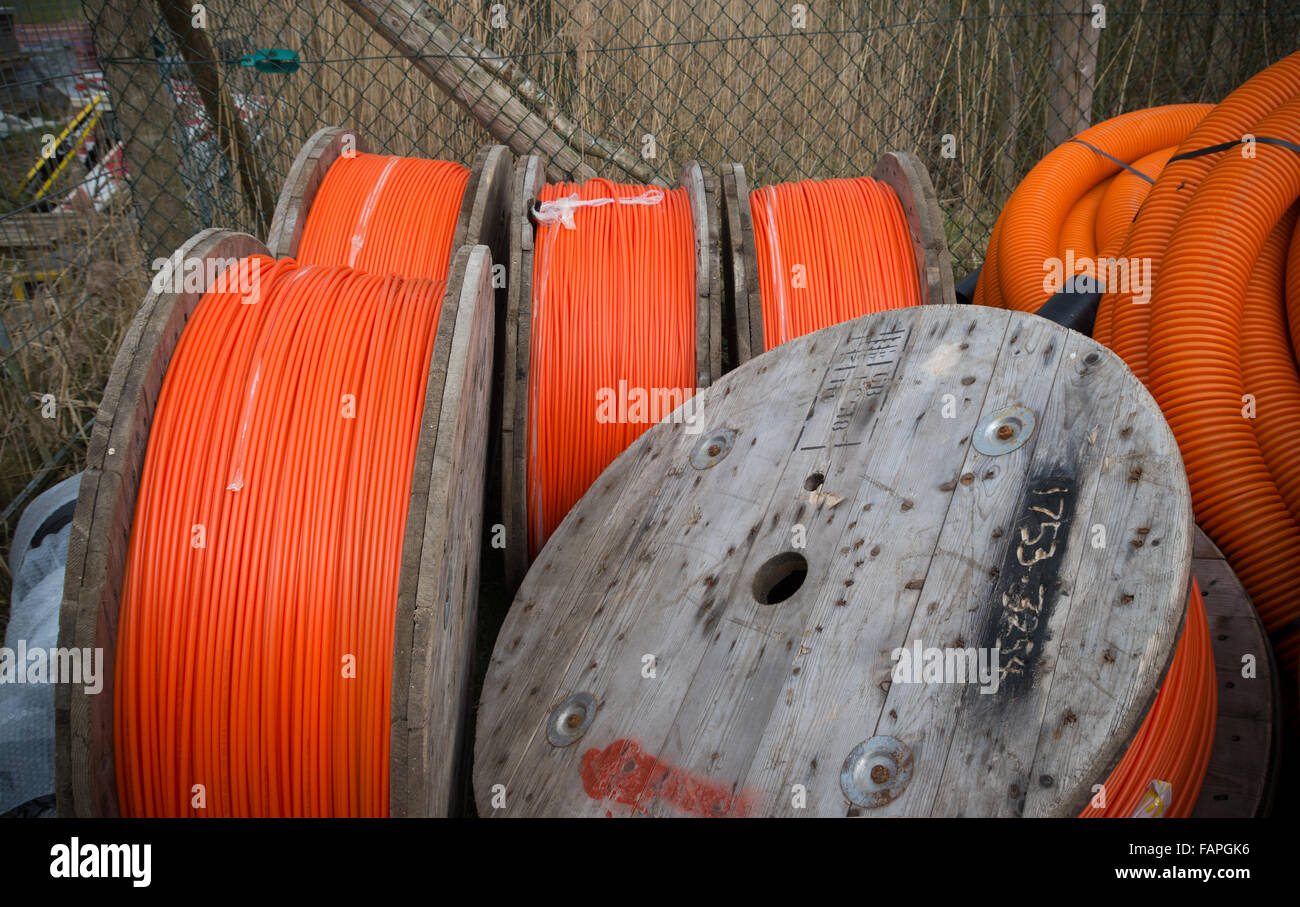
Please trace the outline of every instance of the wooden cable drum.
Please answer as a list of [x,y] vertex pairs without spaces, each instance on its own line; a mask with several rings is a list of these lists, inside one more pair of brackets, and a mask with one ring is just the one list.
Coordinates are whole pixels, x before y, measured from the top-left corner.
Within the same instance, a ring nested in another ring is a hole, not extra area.
[[[536,229],[529,215],[546,182],[546,160],[537,154],[522,157],[516,164],[512,189],[513,202],[508,221],[509,264],[505,321],[503,412],[501,443],[501,516],[506,535],[505,576],[508,593],[514,592],[528,567],[527,408],[532,335],[534,254]],[[697,162],[690,162],[683,168],[678,184],[688,192],[695,238],[695,379],[697,388],[706,388],[722,374],[722,279],[719,256],[719,213],[714,181],[709,171]]]
[[[724,305],[724,331],[732,365],[741,364],[764,351],[763,311],[757,251],[750,205],[750,185],[742,163],[726,163],[721,168],[723,205],[722,239],[723,265],[728,275],[730,291]],[[905,152],[886,152],[881,158],[871,175],[875,180],[888,186],[897,196],[907,223],[923,298],[926,303],[952,304],[956,302],[950,257],[944,233],[944,222],[930,178],[924,166],[916,156]]]
[[1198,818],[1249,818],[1269,815],[1276,786],[1281,743],[1281,710],[1276,663],[1265,629],[1246,592],[1218,547],[1197,527],[1193,550],[1193,572],[1203,595],[1215,657],[1218,705],[1214,740],[1208,770],[1192,816]]
[[[1119,762],[1150,709],[1173,656],[1187,610],[1194,530],[1187,484],[1173,436],[1151,397],[1118,358],[1089,338],[1025,313],[930,305],[884,311],[798,337],[726,375],[702,393],[703,432],[691,435],[680,421],[656,424],[617,459],[567,516],[528,572],[496,643],[477,714],[473,785],[483,816],[796,815],[1076,816]],[[916,647],[984,657],[997,690],[950,675],[896,674]]]
[[[493,308],[490,252],[485,246],[465,246],[453,256],[430,361],[402,548],[392,659],[390,810],[391,815],[447,814],[465,769],[458,758],[466,732],[469,662],[473,647],[493,343]],[[105,654],[105,685],[100,695],[87,695],[81,686],[60,685],[56,694],[56,790],[59,812],[66,816],[116,816],[120,814],[114,750],[114,684],[117,629],[127,552],[151,427],[164,378],[181,333],[212,278],[204,277],[202,285],[179,292],[150,290],[129,329],[110,373],[89,446],[87,465],[71,529],[59,634],[61,646],[102,648]],[[220,271],[209,263],[267,254],[266,246],[247,235],[209,228],[178,249],[182,261],[199,263],[204,276]]]

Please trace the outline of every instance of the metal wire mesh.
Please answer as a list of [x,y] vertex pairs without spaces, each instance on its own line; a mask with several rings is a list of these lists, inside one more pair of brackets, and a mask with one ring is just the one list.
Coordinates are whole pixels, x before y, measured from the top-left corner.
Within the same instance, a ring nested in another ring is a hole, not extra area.
[[[869,173],[882,150],[913,150],[926,163],[936,186],[958,277],[977,266],[998,210],[1023,175],[1047,150],[1083,126],[1131,109],[1173,102],[1216,101],[1252,74],[1300,46],[1300,19],[1287,0],[1079,3],[1072,0],[900,0],[798,3],[742,0],[508,0],[502,3],[435,4],[396,0],[211,0],[89,0],[20,4],[11,11],[19,26],[55,28],[54,36],[8,42],[0,27],[0,103],[6,115],[4,203],[0,240],[88,186],[79,219],[49,242],[0,249],[10,286],[0,316],[6,416],[2,497],[20,504],[24,485],[72,470],[117,343],[149,277],[148,265],[205,226],[224,226],[264,235],[279,188],[302,141],[324,124],[359,127],[377,151],[469,161],[484,142],[505,142],[519,153],[541,148],[567,176],[671,181],[685,160],[742,161],[756,184]],[[40,204],[16,185],[22,170],[90,95],[103,91],[108,103],[95,133],[101,161],[121,142],[116,169],[93,184],[92,160],[68,167]],[[56,418],[33,418],[48,392],[56,394]],[[257,57],[274,48],[290,52],[287,64]]]

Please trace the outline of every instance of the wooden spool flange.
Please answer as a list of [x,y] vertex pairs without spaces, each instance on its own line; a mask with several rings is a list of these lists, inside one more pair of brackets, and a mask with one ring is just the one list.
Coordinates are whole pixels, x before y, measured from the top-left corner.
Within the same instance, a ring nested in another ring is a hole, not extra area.
[[[1192,816],[1199,818],[1219,817],[1246,818],[1268,815],[1275,790],[1281,739],[1278,730],[1281,721],[1277,671],[1268,637],[1248,595],[1216,545],[1198,528],[1195,533],[1192,570],[1203,596],[1216,665],[1217,719],[1209,766]],[[1253,657],[1253,677],[1244,676],[1245,656]]]
[[364,137],[357,131],[341,126],[322,127],[305,142],[291,166],[278,199],[267,237],[267,247],[273,257],[296,257],[310,208],[329,168],[340,157],[346,154],[365,153],[369,150]]
[[[796,339],[722,377],[700,398],[703,431],[673,420],[652,427],[607,469],[552,536],[518,591],[489,665],[477,718],[474,782],[479,815],[1076,815],[1119,760],[1147,713],[1170,662],[1185,613],[1193,531],[1189,491],[1174,439],[1154,400],[1119,359],[1091,339],[1029,314],[979,307],[924,306],[873,314]],[[977,684],[894,682],[896,648],[991,648],[1000,639],[1000,687],[985,695]]]
[[[304,143],[289,171],[280,195],[268,234],[267,246],[275,257],[296,257],[304,228],[316,195],[330,167],[341,155],[368,152],[368,144],[360,133],[347,127],[333,126],[320,129]],[[495,145],[480,148],[472,165],[451,246],[452,254],[466,243],[488,245],[499,262],[505,259],[504,225],[508,204],[512,157],[508,147]]]
[[[396,613],[392,715],[391,811],[396,815],[445,814],[456,790],[459,746],[464,734],[475,614],[492,355],[493,311],[490,251],[481,246],[462,248],[454,257],[432,357],[410,499]],[[59,812],[66,816],[119,816],[114,755],[113,683],[118,612],[128,543],[154,411],[171,355],[203,291],[175,293],[151,289],[130,327],[112,368],[97,417],[71,530],[60,620],[60,646],[104,649],[104,690],[93,697],[76,685],[59,685],[56,691],[56,792]],[[245,234],[212,229],[201,232],[177,251],[185,263],[269,253],[258,240]]]
[[[765,350],[759,271],[750,205],[750,185],[742,163],[725,163],[721,168],[723,205],[722,232],[723,266],[728,274],[730,291],[724,305],[724,335],[727,339],[732,364],[739,365]],[[899,197],[906,218],[914,249],[919,281],[925,301],[931,304],[956,304],[950,256],[944,232],[944,221],[928,172],[916,156],[906,152],[885,152],[871,174],[873,178],[890,186]]]
[[[508,225],[509,262],[505,321],[503,413],[501,451],[501,518],[506,530],[505,566],[507,590],[514,592],[528,566],[526,464],[527,404],[532,312],[532,284],[535,229],[528,215],[546,182],[546,160],[535,154],[518,159],[512,186],[513,203]],[[696,380],[699,388],[709,387],[722,374],[722,284],[719,253],[720,225],[714,179],[708,169],[693,161],[684,166],[679,183],[689,193],[696,240]]]

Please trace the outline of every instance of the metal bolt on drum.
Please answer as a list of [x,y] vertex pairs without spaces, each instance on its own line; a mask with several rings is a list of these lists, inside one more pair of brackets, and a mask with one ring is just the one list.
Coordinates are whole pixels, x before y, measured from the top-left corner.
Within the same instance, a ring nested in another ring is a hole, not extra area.
[[571,695],[566,699],[552,712],[547,724],[547,737],[550,743],[558,747],[568,746],[583,736],[590,726],[596,713],[596,706],[594,698],[590,693],[582,692]]
[[1007,454],[1022,447],[1032,435],[1036,426],[1036,418],[1033,411],[1024,406],[1012,405],[995,411],[984,416],[977,425],[973,434],[973,445],[979,453],[991,456]]
[[734,445],[736,431],[724,428],[713,431],[707,435],[697,444],[690,457],[690,463],[695,469],[702,470],[712,467],[726,457]]
[[898,798],[910,782],[913,762],[911,750],[907,745],[888,735],[879,735],[858,744],[847,757],[841,771],[841,787],[844,794],[854,805],[866,808],[876,808],[887,804]]

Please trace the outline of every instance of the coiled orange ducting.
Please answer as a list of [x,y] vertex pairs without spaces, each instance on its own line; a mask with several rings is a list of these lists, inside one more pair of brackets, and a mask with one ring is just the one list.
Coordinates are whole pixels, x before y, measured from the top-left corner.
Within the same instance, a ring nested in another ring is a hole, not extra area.
[[[1053,150],[1036,165],[1015,190],[997,219],[977,288],[977,303],[1036,312],[1054,292],[1044,287],[1045,263],[1053,259],[1065,262],[1070,245],[1066,245],[1062,234],[1069,214],[1106,180],[1143,158],[1179,143],[1210,109],[1210,105],[1184,104],[1140,110],[1099,123]],[[1096,248],[1095,232],[1086,239],[1077,240],[1087,248]],[[1082,237],[1085,229],[1080,225],[1071,234]],[[1075,217],[1085,218],[1086,209]]]
[[[1155,281],[1163,270],[1163,253],[1188,202],[1222,154],[1202,154],[1205,149],[1240,140],[1266,114],[1300,91],[1300,53],[1295,53],[1263,71],[1235,90],[1190,132],[1165,167],[1138,214],[1120,255],[1148,263]],[[1094,337],[1114,349],[1142,381],[1147,382],[1147,358],[1150,304],[1135,303],[1132,289],[1111,288],[1101,298]]]
[[[1090,805],[1081,812],[1080,817],[1133,817],[1141,808],[1146,814],[1177,818],[1189,816],[1196,803],[1207,770],[1212,749],[1217,709],[1216,673],[1204,604],[1196,579],[1192,580],[1185,627],[1165,678],[1151,708],[1133,741]],[[1171,798],[1165,803],[1154,781],[1169,784]]]
[[[534,255],[531,344],[528,386],[526,487],[528,499],[530,553],[534,557],[565,515],[607,466],[642,433],[695,394],[696,288],[695,235],[687,190],[617,184],[598,178],[581,185],[547,184],[539,194],[539,223]],[[573,228],[546,216],[571,217]],[[566,200],[573,195],[584,205],[574,207]]]
[[[1252,157],[1236,151],[1218,154],[1216,163],[1194,191],[1173,228],[1152,296],[1147,351],[1150,387],[1177,438],[1186,465],[1198,522],[1224,551],[1271,633],[1291,625],[1300,615],[1300,531],[1278,490],[1278,480],[1268,468],[1248,409],[1249,403],[1242,368],[1242,328],[1247,289],[1267,240],[1300,193],[1300,98],[1299,94],[1254,124],[1252,134],[1291,143],[1292,148],[1259,142]],[[1294,632],[1287,640],[1274,639],[1281,659],[1293,663],[1297,644]]]
[[256,269],[256,305],[219,285],[202,297],[180,338],[164,379],[149,439],[129,543],[118,629],[114,697],[116,766],[120,809],[125,816],[380,816],[388,814],[390,718],[395,613],[404,533],[428,373],[446,281],[397,275],[447,273],[450,240],[465,185],[458,168],[384,163],[389,181],[368,184],[358,168],[394,159],[341,159],[330,170],[310,213],[306,258],[351,260],[359,267],[254,257],[236,266]]
[[901,202],[892,187],[868,177],[780,184],[751,191],[750,202],[760,283],[765,349],[771,349],[795,337],[873,312],[919,304],[923,301],[912,242]]

